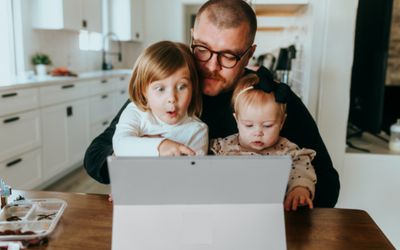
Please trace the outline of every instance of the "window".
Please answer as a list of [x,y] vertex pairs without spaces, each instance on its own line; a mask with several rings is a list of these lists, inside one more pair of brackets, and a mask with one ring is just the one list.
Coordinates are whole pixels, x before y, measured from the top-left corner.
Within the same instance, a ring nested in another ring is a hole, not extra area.
[[82,50],[89,50],[98,51],[102,50],[102,36],[100,33],[84,31],[82,30],[79,35],[79,48]]

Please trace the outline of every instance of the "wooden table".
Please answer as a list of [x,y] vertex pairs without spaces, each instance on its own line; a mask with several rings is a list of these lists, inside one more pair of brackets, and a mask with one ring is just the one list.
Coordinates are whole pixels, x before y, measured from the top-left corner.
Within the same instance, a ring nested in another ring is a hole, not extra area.
[[[285,219],[287,243],[287,249],[305,249],[309,250],[318,249],[353,249],[395,249],[372,219],[365,211],[359,210],[343,209],[321,208],[309,209],[304,207],[294,212],[285,212]],[[40,249],[53,250],[72,249],[76,250],[85,249],[111,249],[111,243],[113,206],[112,202],[108,202],[108,195],[70,193],[56,192],[32,191],[19,191],[13,190],[13,196],[21,195],[27,199],[38,198],[56,198],[65,200],[68,204],[55,229],[51,235],[48,243],[42,246],[33,247],[28,249]]]

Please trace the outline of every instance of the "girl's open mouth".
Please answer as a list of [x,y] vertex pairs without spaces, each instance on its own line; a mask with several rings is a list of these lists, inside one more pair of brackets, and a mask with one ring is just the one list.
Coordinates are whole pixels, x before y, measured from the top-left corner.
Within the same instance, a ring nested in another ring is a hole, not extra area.
[[262,146],[264,143],[260,141],[256,141],[252,143],[257,146]]
[[172,118],[176,116],[177,114],[177,112],[175,111],[171,111],[167,112],[168,116]]

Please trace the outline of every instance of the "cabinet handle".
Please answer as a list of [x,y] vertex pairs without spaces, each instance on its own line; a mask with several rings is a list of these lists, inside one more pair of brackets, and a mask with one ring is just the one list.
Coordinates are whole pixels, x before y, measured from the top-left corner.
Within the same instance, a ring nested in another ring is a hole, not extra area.
[[104,95],[100,98],[104,99],[108,97],[108,95]]
[[125,80],[125,77],[121,77],[120,80],[123,81]]
[[110,122],[106,121],[105,121],[101,124],[104,126],[108,124]]
[[6,94],[2,95],[2,98],[12,97],[13,96],[17,96],[17,93],[8,93],[10,94]]
[[123,90],[122,89],[121,94],[125,94],[125,92],[127,91]]
[[76,85],[72,84],[70,85],[66,85],[62,86],[62,89],[72,88]]
[[87,26],[87,21],[85,20],[82,21],[82,25],[85,29]]
[[139,38],[140,35],[138,34],[140,33],[136,33],[136,38]]
[[6,164],[7,167],[10,167],[22,161],[22,159],[20,158],[18,159],[13,161]]
[[101,83],[107,83],[107,80],[102,80]]
[[73,115],[73,109],[71,106],[69,108],[68,106],[66,110],[67,114],[68,117]]
[[20,119],[19,117],[14,117],[6,120],[4,120],[4,123],[8,123],[16,121]]

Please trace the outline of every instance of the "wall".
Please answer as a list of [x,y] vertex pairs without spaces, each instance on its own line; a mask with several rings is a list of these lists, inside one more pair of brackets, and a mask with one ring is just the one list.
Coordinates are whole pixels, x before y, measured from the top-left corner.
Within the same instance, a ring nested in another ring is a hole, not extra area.
[[[358,0],[327,0],[324,14],[326,23],[319,32],[322,32],[324,41],[321,56],[322,59],[319,67],[313,69],[312,72],[319,72],[319,83],[320,88],[318,118],[317,122],[321,135],[325,142],[335,167],[341,176],[343,172],[343,166],[345,150],[346,146],[345,142],[349,103],[351,71],[353,60],[356,13],[358,4]],[[316,58],[317,62],[320,59]]]
[[[53,63],[49,70],[56,67],[69,67],[73,72],[77,73],[91,71],[101,70],[102,62],[102,51],[83,51],[79,49],[79,32],[64,30],[41,30],[31,28],[31,22],[32,14],[29,0],[21,0],[22,31],[23,41],[22,50],[23,48],[24,71],[34,70],[34,66],[30,63],[32,55],[38,52],[48,54]],[[111,59],[115,68],[133,68],[134,63],[142,50],[141,43],[122,43],[122,62],[118,62],[118,58],[115,56]],[[110,46],[110,50],[117,51],[116,42],[112,42],[112,46]]]
[[393,0],[393,8],[390,38],[388,56],[387,74],[386,79],[386,85],[400,85],[400,0]]

